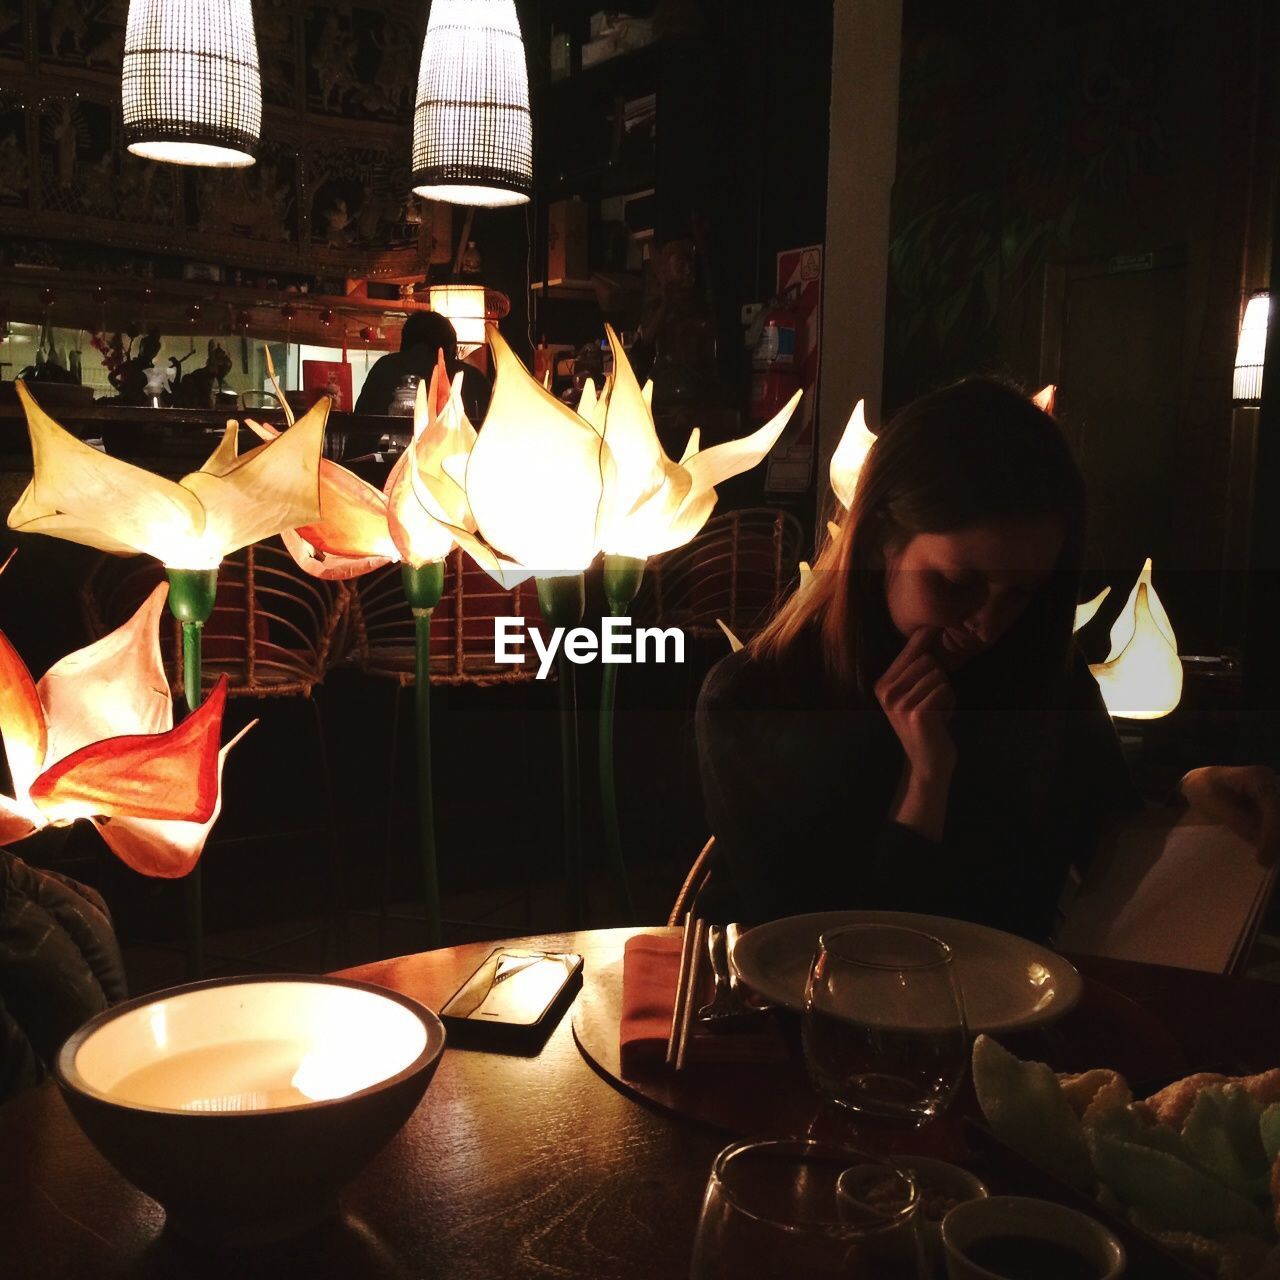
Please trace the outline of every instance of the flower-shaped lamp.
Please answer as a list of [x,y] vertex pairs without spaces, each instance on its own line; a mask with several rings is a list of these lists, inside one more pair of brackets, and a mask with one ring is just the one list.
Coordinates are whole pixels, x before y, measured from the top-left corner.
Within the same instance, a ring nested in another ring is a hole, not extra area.
[[1136,584],[1132,608],[1125,611],[1132,628],[1123,647],[1105,662],[1089,667],[1098,683],[1108,710],[1113,716],[1128,719],[1156,719],[1172,713],[1180,701],[1183,681],[1183,669],[1171,632],[1161,625],[1155,606],[1158,602],[1148,581],[1141,580]]
[[[237,423],[230,420],[220,444],[202,467],[176,483],[94,449],[57,425],[20,380],[16,386],[26,414],[33,458],[33,478],[7,517],[10,529],[54,536],[119,555],[148,553],[163,563],[171,584],[170,609],[182,624],[184,690],[189,711],[194,711],[201,699],[201,654],[203,625],[214,609],[218,566],[225,555],[279,532],[315,519],[319,515],[318,470],[330,400],[325,396],[287,433],[240,456]],[[187,877],[189,966],[196,977],[202,968],[199,873]]]
[[[1110,650],[1106,662],[1089,667],[1102,689],[1105,703],[1113,716],[1130,719],[1154,719],[1169,714],[1180,701],[1183,679],[1183,670],[1172,625],[1154,587],[1152,579],[1152,560],[1148,558],[1110,632]],[[1100,603],[1100,599],[1078,608],[1086,608]]]
[[[442,357],[428,382],[420,379],[415,402],[413,439],[394,465],[382,491],[329,459],[319,462],[319,519],[308,526],[283,531],[282,538],[296,563],[307,573],[323,579],[349,579],[397,561],[401,563],[403,585],[415,619],[415,694],[420,854],[422,858],[428,946],[440,946],[441,930],[430,749],[430,626],[432,612],[443,590],[444,559],[456,543],[447,525],[424,507],[412,483],[410,462],[416,451],[428,462],[466,456],[476,436],[461,409],[460,384],[451,390]],[[264,439],[273,439],[280,434],[265,424],[250,422],[249,426]],[[291,417],[289,405],[275,383],[287,419]]]
[[[774,418],[750,435],[701,450],[696,428],[679,463],[668,458],[659,440],[651,408],[652,385],[641,387],[613,327],[605,326],[613,357],[613,375],[598,397],[588,381],[578,412],[601,436],[602,489],[597,525],[597,541],[605,554],[603,581],[610,612],[617,617],[627,614],[639,588],[647,559],[687,544],[704,526],[716,503],[715,485],[758,464],[779,440],[801,396],[798,391]],[[598,733],[600,782],[606,846],[624,909],[630,917],[631,907],[618,814],[613,748],[617,666],[611,663],[603,667]]]
[[847,511],[851,506],[859,474],[876,437],[867,427],[865,416],[865,400],[859,398],[844,431],[830,460],[830,478],[831,488],[842,508]]
[[1078,632],[1091,621],[1110,592],[1110,586],[1106,586],[1094,597],[1077,605],[1075,611],[1073,625],[1073,633]]
[[13,785],[13,796],[0,796],[0,843],[14,843],[49,825],[64,825],[82,817],[91,820],[115,855],[145,876],[177,878],[193,870],[221,806],[221,771],[226,755],[248,728],[220,750],[219,742],[226,691],[225,676],[200,708],[176,727],[159,645],[159,624],[168,588],[162,582],[125,624],[92,644],[65,656],[36,683],[9,641],[0,632],[0,726]]
[[200,469],[174,482],[95,449],[64,430],[43,410],[21,380],[16,389],[26,412],[33,457],[33,477],[8,516],[8,526],[18,532],[47,534],[116,554],[149,553],[171,570],[215,570],[227,554],[286,529],[313,521],[319,513],[317,472],[330,400],[325,396],[290,432],[241,456],[237,449],[237,423],[229,423],[220,445]]

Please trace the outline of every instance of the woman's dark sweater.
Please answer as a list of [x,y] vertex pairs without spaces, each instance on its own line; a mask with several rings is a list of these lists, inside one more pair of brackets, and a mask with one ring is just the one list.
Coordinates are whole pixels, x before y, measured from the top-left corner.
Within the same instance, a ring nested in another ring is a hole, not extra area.
[[999,662],[978,660],[950,676],[958,704],[951,725],[958,755],[941,844],[887,818],[904,768],[904,752],[880,707],[839,691],[825,674],[816,631],[810,629],[780,659],[756,660],[745,650],[726,657],[710,671],[697,704],[697,734],[704,796],[718,857],[737,898],[718,909],[752,922],[809,911],[851,908],[909,910],[969,919],[1039,939],[1049,934],[1068,866],[1088,861],[1107,813],[1138,805],[1108,713],[1082,655],[1074,654],[1061,713],[1037,733],[1034,719],[998,709],[991,678]]

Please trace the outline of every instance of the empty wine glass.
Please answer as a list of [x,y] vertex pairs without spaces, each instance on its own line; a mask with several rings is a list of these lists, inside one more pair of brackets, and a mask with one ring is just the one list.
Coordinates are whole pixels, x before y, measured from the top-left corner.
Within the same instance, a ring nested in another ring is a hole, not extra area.
[[793,1139],[743,1142],[727,1148],[716,1157],[708,1182],[695,1243],[691,1274],[693,1280],[795,1280],[922,1280],[925,1273],[918,1227],[919,1192],[913,1176],[841,1144]]
[[925,1123],[946,1109],[964,1074],[969,1049],[961,994],[948,945],[926,934],[896,926],[872,924],[835,929],[821,935],[806,985],[802,1033],[806,1063],[814,1084],[824,1097],[864,1118],[911,1126]]

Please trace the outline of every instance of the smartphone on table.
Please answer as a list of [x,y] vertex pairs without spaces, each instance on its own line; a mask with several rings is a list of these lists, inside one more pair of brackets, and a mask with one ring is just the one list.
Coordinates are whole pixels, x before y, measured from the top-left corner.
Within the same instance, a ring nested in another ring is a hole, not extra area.
[[583,956],[573,953],[499,947],[492,951],[440,1011],[452,1044],[461,1047],[486,1048],[515,1053],[536,1052],[545,1041],[582,983]]

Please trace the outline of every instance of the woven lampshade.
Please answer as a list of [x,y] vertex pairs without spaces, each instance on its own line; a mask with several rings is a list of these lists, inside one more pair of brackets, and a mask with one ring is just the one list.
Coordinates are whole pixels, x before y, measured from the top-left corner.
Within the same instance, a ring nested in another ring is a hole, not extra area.
[[125,144],[133,155],[172,163],[223,168],[252,166],[261,128],[261,84],[251,0],[130,0],[122,71],[122,100]]
[[415,110],[411,181],[414,191],[425,198],[460,204],[493,207],[528,202],[532,188],[532,134],[525,55],[514,0],[433,0],[421,57]]
[[1269,315],[1269,295],[1265,292],[1252,294],[1247,303],[1240,330],[1233,374],[1233,400],[1236,405],[1260,405]]
[[464,356],[483,345],[486,339],[485,326],[487,321],[496,321],[508,315],[511,303],[504,293],[477,285],[455,284],[442,284],[429,286],[428,296],[431,309],[447,317],[454,326],[460,356]]

